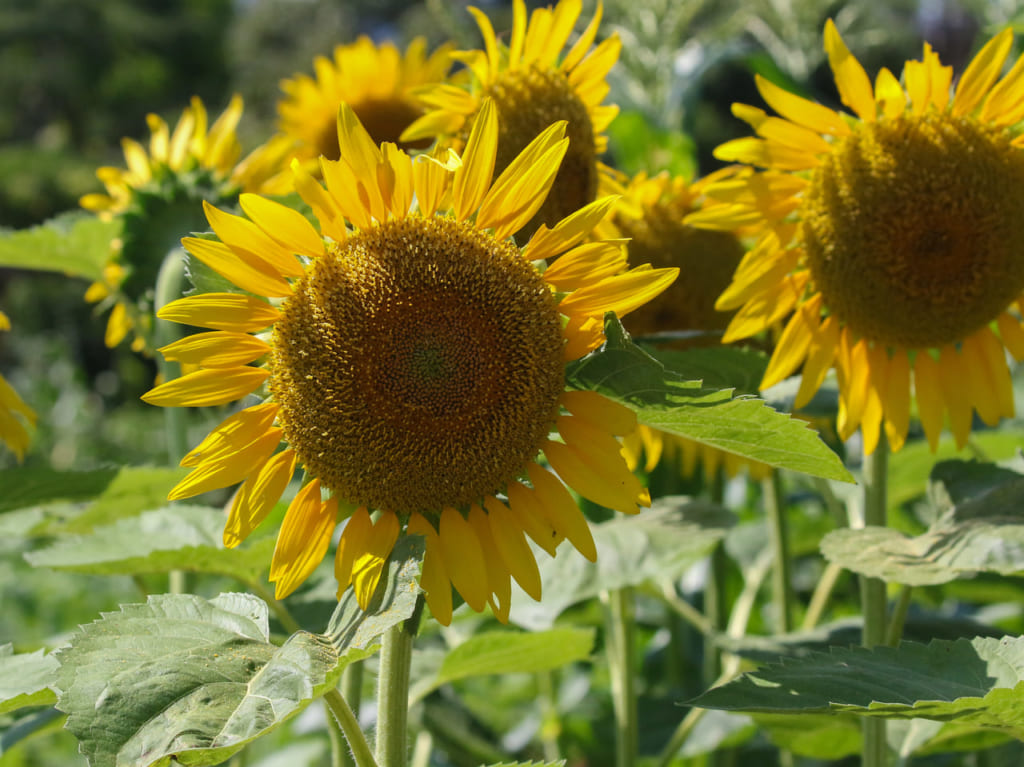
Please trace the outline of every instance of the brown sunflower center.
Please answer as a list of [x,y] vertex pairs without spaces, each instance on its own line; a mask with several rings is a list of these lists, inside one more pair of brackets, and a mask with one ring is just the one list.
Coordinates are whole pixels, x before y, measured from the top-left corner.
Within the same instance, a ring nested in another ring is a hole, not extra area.
[[1024,259],[1020,250],[1024,237],[1024,153],[1010,145],[1011,136],[967,118],[931,113],[868,124],[841,142],[814,173],[801,208],[802,233],[811,274],[829,309],[858,335],[886,344],[920,348],[955,343],[995,318],[1024,288]]
[[[624,237],[629,237],[628,251],[630,263],[649,263],[654,267],[679,267],[682,274],[663,293],[630,313],[622,321],[631,334],[642,336],[667,331],[725,329],[731,313],[716,311],[715,304],[717,297],[729,284],[736,267],[743,256],[744,247],[732,233],[697,229],[683,224],[682,219],[691,209],[675,200],[646,207],[642,219],[616,215],[614,223]],[[713,335],[703,339],[693,339],[695,344],[720,342]]]
[[532,220],[521,231],[527,237],[542,223],[551,226],[595,199],[598,188],[598,176],[594,130],[587,107],[569,83],[567,73],[530,66],[525,69],[505,71],[482,94],[492,97],[498,109],[499,119],[498,151],[495,172],[500,174],[530,142],[551,125],[560,120],[567,120],[568,149],[547,199]]
[[[370,99],[351,105],[360,121],[377,146],[386,141],[394,143],[405,149],[422,149],[429,145],[430,141],[400,142],[399,137],[406,128],[422,115],[422,110],[398,96],[386,99]],[[317,143],[320,154],[330,160],[339,160],[340,152],[336,122],[333,120],[325,125]]]
[[399,511],[436,512],[447,506],[464,507],[502,490],[534,458],[553,423],[564,382],[563,340],[556,303],[548,286],[515,247],[451,219],[408,218],[392,221],[357,234],[314,263],[282,307],[282,319],[275,325],[272,391],[280,405],[284,434],[309,472],[344,499],[356,504]]

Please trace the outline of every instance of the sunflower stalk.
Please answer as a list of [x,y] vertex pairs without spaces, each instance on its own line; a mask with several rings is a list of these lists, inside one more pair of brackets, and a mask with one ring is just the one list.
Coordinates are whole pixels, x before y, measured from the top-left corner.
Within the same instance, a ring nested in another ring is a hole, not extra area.
[[[165,305],[181,297],[185,287],[184,252],[180,246],[175,246],[167,252],[160,267],[155,286],[155,312],[159,311]],[[179,407],[164,408],[165,424],[165,434],[170,465],[175,466],[187,452],[187,428],[184,409]],[[171,343],[179,337],[180,329],[177,324],[156,318],[156,337],[159,347]],[[177,362],[164,359],[161,354],[158,364],[160,374],[164,383],[180,376],[180,366]],[[173,594],[185,593],[187,589],[185,573],[180,570],[172,570],[168,577],[168,591]]]
[[769,477],[763,481],[762,489],[771,543],[774,553],[774,561],[772,573],[776,633],[786,633],[792,629],[792,603],[790,583],[790,563],[788,534],[781,482],[778,471],[772,471]]
[[635,648],[634,631],[633,590],[627,587],[602,593],[602,601],[606,607],[607,638],[606,643],[616,725],[616,767],[633,767],[637,755],[638,733],[637,708],[632,660]]
[[[340,685],[342,698],[346,701],[352,711],[354,717],[358,720],[361,704],[361,698],[363,675],[363,663],[356,662],[348,665],[343,672]],[[332,758],[333,764],[339,767],[360,767],[356,763],[352,754],[347,749],[342,749],[335,754],[335,742],[332,736]]]
[[[356,765],[360,767],[377,767],[377,763],[362,731],[359,726],[358,720],[354,713],[337,688],[333,688],[325,694],[324,701],[334,720],[343,733]],[[339,751],[332,743],[332,757]],[[336,760],[332,758],[332,765],[339,764]]]
[[[888,442],[883,431],[875,451],[864,456],[863,469],[864,497],[864,526],[887,526],[887,484]],[[863,624],[863,645],[869,648],[886,643],[887,622],[886,584],[878,579],[861,577]],[[864,750],[862,763],[864,767],[884,767],[887,761],[886,724],[884,719],[865,717],[863,723]]]
[[406,767],[408,754],[408,735],[407,731],[411,659],[413,643],[417,632],[424,602],[421,595],[412,616],[405,621],[391,628],[383,635],[380,659],[377,702],[376,760],[379,767]]

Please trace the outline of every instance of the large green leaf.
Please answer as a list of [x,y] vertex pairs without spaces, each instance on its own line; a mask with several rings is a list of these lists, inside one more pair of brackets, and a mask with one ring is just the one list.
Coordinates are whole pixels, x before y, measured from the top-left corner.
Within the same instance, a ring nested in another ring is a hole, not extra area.
[[834,530],[823,538],[820,549],[826,558],[855,572],[891,582],[912,585],[939,584],[979,572],[992,572],[1008,575],[1024,572],[1024,476],[1000,467],[976,462],[946,461],[935,467],[929,493],[934,509],[933,522],[925,532],[915,537],[889,528],[871,527],[855,530]]
[[697,698],[693,704],[707,708],[749,712],[814,714],[842,712],[881,717],[935,719],[998,729],[1019,738],[1024,737],[1024,638],[1006,637],[950,641],[936,640],[927,645],[904,642],[897,648],[833,648],[830,653],[812,653],[798,660],[787,660],[746,674]]
[[62,214],[40,225],[29,229],[0,231],[0,266],[59,272],[89,280],[99,280],[102,275],[102,269],[110,254],[111,242],[122,232],[119,220],[103,221],[93,215],[77,211]]
[[47,546],[26,554],[25,559],[34,566],[100,575],[133,575],[170,572],[176,570],[222,574],[250,584],[268,568],[275,542],[274,538],[264,538],[247,547],[236,549],[225,549],[222,544],[223,512],[209,507],[175,505],[118,521],[111,525],[96,528],[89,534],[64,537]]
[[92,500],[104,491],[118,475],[118,469],[110,468],[88,471],[62,471],[41,467],[0,469],[0,486],[5,490],[0,496],[0,512],[4,512],[62,501],[71,502]]
[[829,479],[854,481],[837,455],[828,448],[806,422],[773,410],[762,400],[747,396],[733,396],[730,390],[704,389],[701,382],[684,380],[682,376],[667,369],[649,354],[634,344],[613,314],[609,314],[605,324],[606,342],[598,349],[567,367],[567,383],[571,388],[597,391],[631,408],[642,424],[774,466]]
[[597,551],[597,560],[592,564],[564,543],[555,559],[542,554],[538,557],[544,592],[542,601],[538,603],[519,593],[514,593],[510,616],[512,621],[527,628],[549,627],[558,615],[569,606],[607,590],[678,577],[709,554],[736,522],[733,514],[713,504],[680,496],[668,496],[656,500],[651,508],[631,517],[621,516],[591,527]]
[[445,655],[435,675],[417,681],[411,693],[412,700],[417,700],[444,684],[467,677],[545,671],[561,667],[573,662],[587,659],[592,651],[595,632],[591,629],[565,627],[530,633],[503,631],[485,632],[471,637]]
[[267,604],[248,594],[224,594],[210,601],[191,595],[152,596],[146,604],[128,605],[80,629],[58,653],[58,708],[69,715],[67,723],[92,767],[146,766],[157,764],[213,765],[223,762],[248,743],[279,726],[335,686],[344,667],[371,654],[378,634],[413,614],[422,549],[422,541],[402,544],[390,561],[368,611],[359,613],[351,589],[344,595],[337,614],[357,616],[323,636],[299,631],[279,647],[269,643]]
[[0,645],[0,715],[17,709],[30,706],[51,705],[56,702],[56,695],[50,687],[55,681],[58,664],[54,655],[47,655],[41,650],[26,654],[14,654],[12,644]]
[[767,366],[768,357],[763,351],[732,346],[701,347],[682,350],[669,350],[644,346],[645,350],[666,368],[686,380],[701,380],[703,387],[717,389],[731,388],[741,393],[754,394],[758,392],[758,388]]

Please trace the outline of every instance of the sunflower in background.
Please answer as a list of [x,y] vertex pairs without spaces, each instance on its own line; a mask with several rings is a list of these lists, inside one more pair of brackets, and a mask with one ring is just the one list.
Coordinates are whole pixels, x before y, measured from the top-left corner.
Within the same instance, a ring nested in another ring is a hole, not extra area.
[[418,90],[421,101],[428,111],[402,134],[402,141],[439,140],[458,149],[464,142],[484,99],[492,99],[497,107],[499,131],[496,170],[503,171],[530,141],[554,121],[567,120],[568,151],[549,196],[534,217],[523,226],[522,237],[527,237],[541,224],[552,225],[603,194],[602,181],[610,171],[597,158],[607,150],[606,129],[618,112],[617,106],[601,104],[609,92],[606,76],[618,59],[621,43],[615,35],[593,46],[601,16],[600,4],[589,26],[563,56],[563,52],[582,9],[581,0],[562,0],[553,8],[534,9],[528,22],[524,0],[513,0],[514,21],[508,45],[499,42],[489,18],[478,9],[470,7],[484,39],[484,50],[454,52],[453,57],[465,63],[472,77],[467,88],[449,82]]
[[[2,375],[0,375],[0,442],[13,452],[20,464],[30,443],[30,435],[26,425],[34,425],[36,421],[36,414],[24,401]],[[11,327],[9,318],[0,310],[0,331],[9,331]]]
[[[303,74],[281,81],[281,88],[287,96],[278,102],[279,129],[284,138],[292,142],[292,155],[303,161],[313,161],[322,156],[330,160],[337,160],[339,156],[337,118],[339,106],[344,102],[353,110],[375,143],[394,142],[404,149],[423,148],[430,142],[418,142],[416,147],[400,142],[401,134],[425,112],[412,93],[413,89],[445,81],[452,64],[452,44],[444,44],[428,56],[426,40],[421,37],[415,38],[402,53],[391,41],[376,45],[369,37],[361,36],[355,43],[335,46],[332,59],[321,56],[313,61],[315,77]],[[291,172],[284,168],[285,183],[291,183]],[[310,166],[315,171],[317,167],[314,161]]]
[[122,139],[126,168],[100,167],[96,175],[106,188],[106,193],[87,194],[80,199],[80,205],[106,219],[120,217],[124,223],[121,236],[111,243],[110,256],[103,269],[103,277],[86,289],[85,300],[111,309],[104,340],[109,347],[117,346],[130,333],[134,333],[132,348],[136,351],[151,351],[153,327],[153,288],[164,257],[185,232],[206,230],[201,204],[204,199],[220,204],[235,200],[241,191],[265,191],[268,180],[287,166],[289,146],[280,140],[271,140],[239,162],[241,147],[235,132],[243,111],[243,100],[236,95],[211,127],[202,101],[195,96],[171,132],[166,122],[154,113],[147,116],[150,139],[148,148],[129,138]]
[[[194,469],[169,495],[179,499],[240,482],[224,531],[225,545],[236,546],[268,515],[300,465],[307,478],[286,512],[271,565],[277,598],[285,598],[305,580],[325,556],[341,509],[352,509],[337,549],[335,567],[340,593],[352,584],[360,606],[367,606],[401,529],[427,538],[422,581],[432,613],[444,624],[452,619],[452,585],[477,612],[490,603],[499,619],[507,620],[512,577],[535,599],[542,589],[527,535],[551,555],[564,537],[590,560],[597,556],[589,529],[568,488],[607,507],[633,514],[650,497],[624,463],[617,438],[635,428],[633,412],[595,392],[565,391],[565,365],[602,343],[601,321],[606,310],[626,314],[659,293],[676,277],[677,269],[620,270],[621,244],[584,241],[615,202],[611,197],[588,204],[519,248],[511,237],[542,205],[568,147],[564,121],[547,127],[495,178],[499,120],[494,102],[484,100],[461,157],[453,151],[413,159],[393,143],[376,144],[346,105],[338,116],[340,160],[319,162],[326,189],[295,161],[296,189],[319,221],[319,233],[299,212],[256,195],[241,195],[242,218],[205,206],[219,242],[189,237],[185,248],[247,293],[209,293],[179,299],[159,312],[164,319],[212,329],[161,349],[166,358],[200,366],[200,370],[154,388],[143,399],[160,407],[221,405],[260,391],[268,398],[229,417],[181,461]],[[537,461],[542,452],[553,472]]]
[[758,76],[757,88],[779,118],[752,106],[734,104],[734,113],[753,127],[759,137],[733,140],[715,150],[719,158],[765,169],[710,186],[706,193],[718,202],[688,216],[688,224],[711,228],[760,227],[760,236],[718,302],[719,309],[737,311],[725,334],[726,343],[753,335],[788,317],[761,385],[765,389],[803,368],[796,408],[808,402],[833,366],[839,383],[838,432],[846,440],[860,427],[867,455],[876,450],[883,427],[893,450],[903,446],[909,429],[912,392],[926,437],[934,450],[947,417],[958,447],[967,444],[974,411],[989,426],[1015,413],[1006,352],[1024,359],[1021,311],[1024,287],[1024,139],[1024,57],[999,78],[1014,40],[1010,29],[999,33],[980,50],[952,90],[953,73],[926,43],[921,61],[906,61],[901,81],[882,68],[873,84],[829,20],[824,30],[825,48],[842,101],[854,114],[837,112],[786,91]]
[[[631,179],[620,179],[614,186],[621,195],[612,215],[599,227],[599,235],[607,239],[628,238],[627,249],[629,261],[679,269],[680,277],[656,298],[648,302],[623,319],[623,325],[634,337],[679,349],[720,344],[721,332],[729,322],[730,313],[717,311],[714,302],[726,286],[745,252],[742,233],[699,229],[682,223],[686,215],[702,208],[706,186],[735,175],[735,168],[726,168],[693,182],[664,173],[651,177],[642,171]],[[720,467],[729,478],[746,469],[755,480],[766,477],[771,471],[769,466],[688,439],[642,425],[623,440],[624,453],[631,470],[642,464],[648,473],[662,461],[677,463],[683,476],[693,476],[700,465],[708,479],[714,477]]]

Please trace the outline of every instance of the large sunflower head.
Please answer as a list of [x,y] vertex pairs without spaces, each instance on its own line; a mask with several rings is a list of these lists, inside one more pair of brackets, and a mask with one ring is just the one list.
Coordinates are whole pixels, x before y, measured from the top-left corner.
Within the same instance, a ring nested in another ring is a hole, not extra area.
[[221,204],[237,199],[239,192],[266,191],[265,184],[286,165],[287,146],[279,140],[269,142],[240,161],[241,146],[235,132],[244,107],[237,95],[210,127],[204,103],[196,96],[184,110],[172,133],[164,120],[153,113],[146,117],[151,136],[148,148],[130,138],[121,140],[127,167],[100,167],[96,173],[107,192],[83,195],[80,205],[106,219],[118,216],[123,220],[123,235],[111,244],[110,256],[103,270],[103,278],[90,285],[85,300],[112,307],[106,331],[106,345],[115,347],[134,329],[133,349],[148,349],[152,331],[153,287],[165,254],[176,245],[182,233],[206,228],[200,203],[205,200]]
[[294,156],[304,160],[314,160],[322,156],[330,160],[337,160],[340,152],[336,124],[339,105],[344,102],[353,110],[375,143],[389,142],[398,143],[403,132],[425,112],[412,94],[411,90],[445,80],[451,67],[451,44],[443,45],[428,56],[425,38],[414,38],[403,54],[393,43],[385,42],[379,46],[363,35],[354,43],[335,47],[332,59],[317,57],[314,61],[315,77],[303,74],[281,81],[281,87],[286,95],[278,104],[279,130],[294,143]]
[[463,143],[485,98],[496,103],[499,128],[497,170],[505,169],[532,139],[555,121],[566,120],[569,146],[550,195],[531,220],[525,223],[524,237],[542,223],[550,226],[597,198],[605,168],[597,161],[608,145],[604,132],[618,111],[618,107],[602,104],[609,90],[605,77],[618,58],[621,44],[615,35],[593,46],[601,16],[600,4],[589,26],[563,56],[563,52],[582,9],[580,0],[560,0],[554,8],[535,9],[528,22],[524,0],[513,1],[514,23],[507,46],[499,41],[487,15],[471,7],[484,39],[485,49],[460,52],[452,55],[465,63],[473,78],[467,89],[448,83],[420,90],[422,103],[430,110],[405,131],[402,138],[408,141],[439,138],[457,148]]
[[846,439],[860,426],[867,453],[876,449],[882,427],[895,450],[903,445],[908,431],[912,390],[924,432],[934,449],[946,418],[958,444],[963,447],[971,430],[972,409],[989,425],[1015,413],[1004,349],[1024,359],[1021,301],[1024,288],[1024,141],[1019,124],[1024,114],[1024,58],[1000,76],[1013,41],[1010,29],[998,34],[980,50],[952,90],[952,72],[926,43],[921,61],[907,61],[901,81],[885,68],[871,81],[829,21],[825,29],[825,47],[842,101],[854,114],[835,111],[786,91],[759,77],[756,85],[778,117],[739,103],[733,108],[759,135],[722,144],[716,156],[764,169],[708,188],[708,194],[721,202],[689,217],[688,223],[717,229],[757,223],[763,232],[717,303],[721,309],[738,309],[724,336],[727,341],[751,336],[788,317],[761,386],[771,386],[804,365],[796,407],[807,402],[834,365],[840,389],[839,434]]
[[[18,461],[22,461],[30,441],[29,426],[36,424],[36,414],[24,401],[2,375],[0,375],[0,442],[13,452]],[[0,331],[9,331],[11,326],[8,316],[0,310]]]
[[296,188],[319,222],[319,232],[297,211],[252,194],[240,197],[247,219],[207,206],[209,221],[220,242],[189,237],[186,249],[247,292],[190,296],[167,305],[160,317],[212,329],[163,348],[165,358],[198,365],[199,370],[155,388],[144,399],[162,406],[217,405],[257,392],[267,399],[228,418],[182,461],[195,469],[171,492],[175,499],[240,482],[223,536],[230,547],[244,539],[278,501],[299,464],[307,480],[288,508],[270,569],[280,599],[293,591],[325,556],[340,506],[353,509],[336,551],[336,573],[341,591],[351,584],[365,607],[401,529],[427,537],[422,583],[435,616],[450,621],[452,585],[476,611],[491,603],[499,617],[507,618],[510,577],[536,598],[541,594],[538,568],[524,535],[551,553],[564,537],[589,558],[595,557],[593,540],[567,486],[607,507],[634,513],[649,497],[624,463],[617,438],[636,424],[631,411],[593,392],[565,391],[564,365],[602,342],[602,316],[610,310],[625,314],[658,293],[675,277],[675,270],[643,268],[621,273],[621,244],[583,241],[613,204],[605,198],[584,207],[552,228],[542,227],[523,248],[509,238],[541,205],[567,147],[564,122],[545,129],[504,172],[493,179],[498,135],[496,108],[486,101],[462,155],[411,157],[393,143],[375,144],[347,105],[339,112],[340,161],[320,160],[324,187],[295,162]]

